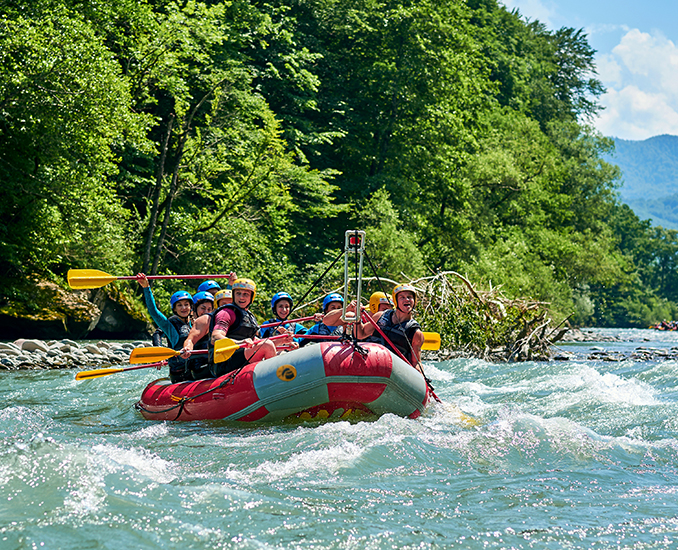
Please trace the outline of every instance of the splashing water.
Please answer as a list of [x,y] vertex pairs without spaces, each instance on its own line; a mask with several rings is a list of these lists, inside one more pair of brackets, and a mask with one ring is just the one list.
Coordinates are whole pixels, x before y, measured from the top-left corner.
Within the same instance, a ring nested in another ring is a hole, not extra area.
[[[246,426],[221,422],[160,423],[144,421],[132,408],[153,373],[137,371],[75,383],[73,371],[29,371],[4,374],[0,415],[0,549],[41,548],[314,549],[553,548],[678,548],[678,370],[675,363],[609,363],[585,361],[492,365],[473,359],[425,365],[443,403],[433,405],[417,421],[386,415],[373,422]],[[474,427],[463,421],[462,411],[479,421]],[[653,337],[651,331],[640,331],[643,338]]]

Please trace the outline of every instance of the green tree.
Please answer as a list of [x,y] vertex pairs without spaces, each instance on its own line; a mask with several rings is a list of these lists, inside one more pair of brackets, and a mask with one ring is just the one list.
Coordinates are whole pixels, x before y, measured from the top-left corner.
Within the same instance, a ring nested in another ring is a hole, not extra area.
[[143,135],[148,118],[132,112],[129,84],[90,25],[77,14],[64,7],[52,6],[32,17],[5,13],[0,22],[0,179],[3,199],[0,203],[0,252],[4,259],[2,271],[6,274],[58,272],[90,261],[111,266],[129,263],[130,256],[125,236],[128,214],[121,209],[110,181],[117,171],[115,147],[128,139],[135,140],[143,150],[150,152],[151,147]]

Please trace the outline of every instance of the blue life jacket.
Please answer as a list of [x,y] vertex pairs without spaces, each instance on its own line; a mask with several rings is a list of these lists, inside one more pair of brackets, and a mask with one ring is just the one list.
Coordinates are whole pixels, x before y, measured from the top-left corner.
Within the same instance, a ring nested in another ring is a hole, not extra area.
[[[179,339],[172,348],[177,351],[182,349],[185,341],[191,329],[191,325],[176,315],[173,315],[167,319],[174,327],[179,335]],[[178,356],[168,358],[168,364],[170,373],[174,378],[181,373],[187,373],[186,360]]]
[[[339,335],[343,334],[343,326],[329,326],[321,322],[319,322],[312,326],[306,333],[306,335]],[[315,342],[320,342],[323,340],[306,339],[302,338],[300,344],[302,346]]]

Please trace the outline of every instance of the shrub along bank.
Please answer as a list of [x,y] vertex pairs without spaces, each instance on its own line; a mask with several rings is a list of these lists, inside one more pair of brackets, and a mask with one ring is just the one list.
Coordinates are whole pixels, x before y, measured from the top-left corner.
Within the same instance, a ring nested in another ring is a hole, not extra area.
[[[160,2],[156,0],[93,3],[74,0],[9,1],[0,6],[0,258],[0,308],[17,311],[35,306],[32,294],[17,291],[18,281],[43,280],[64,287],[68,268],[98,268],[114,274],[239,273],[256,280],[260,288],[255,308],[262,317],[268,313],[267,297],[283,289],[299,297],[331,263],[343,242],[344,229],[357,227],[368,232],[368,249],[381,278],[413,280],[453,270],[486,289],[501,288],[506,300],[528,297],[525,303],[549,303],[552,317],[580,325],[643,326],[678,313],[677,232],[653,227],[618,201],[619,170],[601,159],[612,145],[589,125],[603,88],[595,76],[594,53],[581,29],[549,30],[492,0],[381,1],[343,0]],[[425,312],[442,333],[463,334],[482,352],[504,346],[491,298],[465,304],[458,314]],[[505,322],[544,324],[537,310],[505,306]],[[153,287],[161,305],[173,291],[191,286],[174,281]],[[318,296],[342,279],[341,268],[333,268],[317,290]]]

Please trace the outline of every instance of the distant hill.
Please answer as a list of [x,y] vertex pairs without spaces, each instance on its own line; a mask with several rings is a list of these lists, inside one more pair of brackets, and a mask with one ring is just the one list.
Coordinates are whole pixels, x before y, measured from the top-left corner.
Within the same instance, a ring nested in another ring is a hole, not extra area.
[[678,230],[678,136],[668,135],[660,135],[641,141],[624,140],[615,138],[616,152],[611,156],[606,156],[605,160],[619,166],[623,173],[623,187],[619,189],[622,200],[632,208],[641,219],[651,219],[654,225],[660,225],[667,228]]

